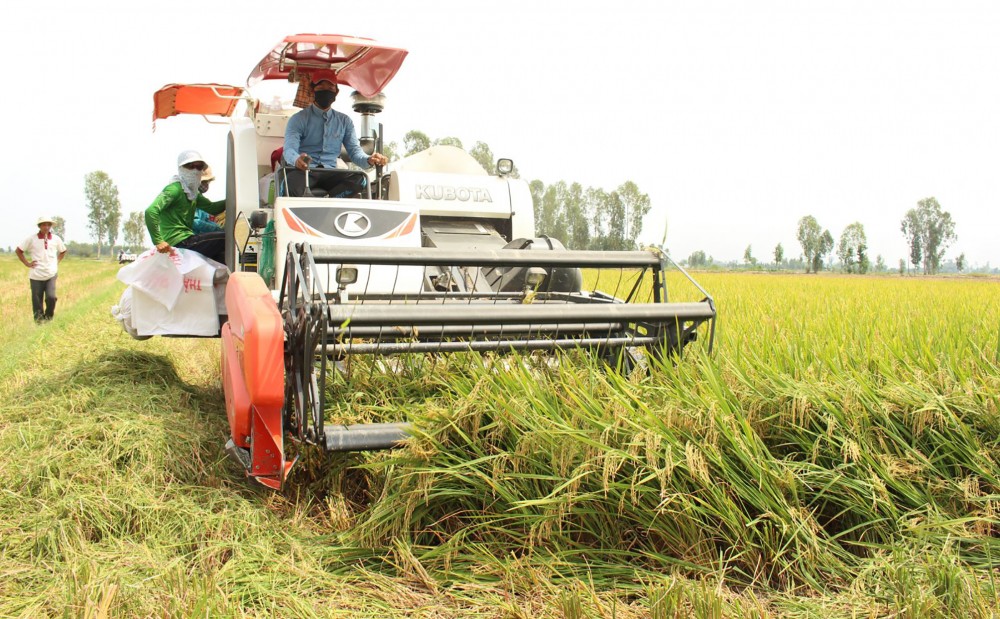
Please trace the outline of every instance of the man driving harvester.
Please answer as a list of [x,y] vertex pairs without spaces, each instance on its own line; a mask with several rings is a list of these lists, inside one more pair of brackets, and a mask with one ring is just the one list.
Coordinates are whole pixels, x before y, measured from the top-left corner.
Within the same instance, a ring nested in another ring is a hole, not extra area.
[[328,197],[353,197],[363,191],[366,180],[361,174],[348,176],[332,173],[313,172],[313,170],[335,169],[343,144],[352,162],[364,169],[376,165],[385,165],[388,159],[378,152],[368,156],[361,148],[353,122],[348,116],[331,108],[339,91],[335,72],[330,70],[317,70],[310,74],[313,103],[290,118],[286,127],[283,154],[288,195],[297,197],[305,195],[306,183],[306,171],[309,170],[309,187],[312,195],[325,193]]

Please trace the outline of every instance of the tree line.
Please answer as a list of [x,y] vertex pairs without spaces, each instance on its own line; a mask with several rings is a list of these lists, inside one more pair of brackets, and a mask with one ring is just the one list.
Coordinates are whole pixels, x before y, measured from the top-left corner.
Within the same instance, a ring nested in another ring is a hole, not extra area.
[[[610,192],[598,187],[583,187],[580,183],[561,181],[548,185],[537,179],[528,182],[532,198],[536,235],[553,237],[572,249],[607,250],[628,250],[637,248],[644,218],[651,208],[649,196],[641,191],[633,181],[626,181]],[[462,142],[458,137],[448,137],[431,140],[423,131],[411,130],[404,136],[402,156],[410,156],[435,145],[449,145],[464,149]],[[488,173],[495,173],[496,158],[488,144],[480,141],[467,151]],[[400,148],[393,141],[384,148],[385,155],[392,161],[399,158]],[[517,168],[510,176],[521,178]]]
[[[613,250],[637,249],[645,215],[652,209],[649,197],[630,179],[610,192],[598,187],[585,187],[577,182],[560,181],[547,185],[536,178],[528,183],[532,199],[537,235],[555,237],[570,249]],[[798,221],[797,239],[802,249],[802,257],[794,263],[808,273],[818,273],[834,251],[843,272],[863,274],[872,270],[883,271],[887,268],[881,255],[872,264],[863,223],[855,222],[844,228],[838,241],[810,214]],[[131,212],[123,223],[117,187],[106,172],[98,170],[85,176],[88,227],[96,246],[96,255],[100,258],[103,247],[114,248],[121,232],[124,247],[135,250],[144,246],[146,232],[143,211]],[[910,263],[925,274],[934,274],[940,270],[946,249],[956,240],[955,223],[950,213],[942,209],[935,197],[927,197],[905,212],[900,228],[908,244]],[[395,141],[384,145],[383,151],[391,161],[415,154],[435,145],[449,145],[465,149],[457,136],[432,139],[421,131],[411,130],[404,137],[402,149]],[[488,173],[495,173],[496,158],[488,144],[479,140],[468,152]],[[710,265],[714,260],[698,249],[684,262],[694,268]],[[787,263],[783,246],[779,243],[773,250],[774,265]],[[759,265],[749,244],[742,258],[747,266]],[[54,231],[66,240],[65,220],[55,216]],[[963,253],[954,260],[959,272],[965,268],[965,257]],[[515,169],[511,176],[519,179],[520,173]],[[904,269],[905,261],[901,260],[900,269]],[[78,244],[80,252],[86,244]]]
[[[879,273],[888,269],[881,254],[872,265],[864,225],[857,221],[845,227],[837,241],[828,229],[824,229],[813,215],[806,215],[799,220],[797,227],[797,238],[802,249],[802,257],[798,260],[791,260],[793,268],[804,268],[807,273],[819,273],[830,258],[837,257],[842,272],[864,274],[873,269]],[[909,261],[915,269],[920,269],[925,274],[935,274],[941,270],[946,249],[957,239],[954,221],[950,213],[942,209],[935,197],[929,197],[917,202],[917,207],[908,210],[901,221],[901,229],[909,248]],[[698,249],[687,257],[686,264],[694,268],[710,266],[715,261]],[[785,259],[783,246],[779,242],[773,251],[774,264],[777,268],[790,262]],[[752,250],[752,246],[748,244],[743,257],[744,264],[755,267],[759,263]],[[967,267],[964,252],[954,260],[955,268],[961,272]],[[900,261],[900,273],[905,272],[907,263],[905,259]]]
[[[901,221],[901,229],[910,248],[910,259],[914,267],[922,267],[925,275],[939,272],[946,248],[958,238],[954,231],[954,222],[950,214],[942,209],[935,197],[929,197],[918,201],[916,208],[908,210]],[[824,256],[834,250],[834,240],[828,229],[822,231],[815,217],[809,215],[799,221],[797,236],[806,258],[806,273],[822,270]],[[845,228],[836,247],[842,270],[847,273],[867,273],[871,266],[864,226],[859,222],[854,222]],[[964,270],[964,253],[955,260],[959,271]],[[880,255],[879,266],[885,267]]]

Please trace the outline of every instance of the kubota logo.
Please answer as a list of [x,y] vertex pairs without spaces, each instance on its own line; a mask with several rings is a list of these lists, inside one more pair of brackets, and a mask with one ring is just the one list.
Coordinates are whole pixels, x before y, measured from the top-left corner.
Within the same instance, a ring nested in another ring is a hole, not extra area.
[[371,221],[365,214],[355,211],[346,211],[337,216],[334,221],[334,225],[337,231],[348,237],[359,237],[365,235],[371,228]]
[[493,202],[487,189],[476,187],[458,187],[438,185],[415,185],[416,195],[416,199],[437,200],[452,200],[482,202]]

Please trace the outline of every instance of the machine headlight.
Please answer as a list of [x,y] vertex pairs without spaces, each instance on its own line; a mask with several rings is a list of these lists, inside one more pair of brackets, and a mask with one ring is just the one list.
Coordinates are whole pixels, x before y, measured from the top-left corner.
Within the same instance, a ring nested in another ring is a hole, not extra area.
[[358,267],[351,265],[343,265],[336,270],[336,280],[340,286],[344,286],[352,284],[356,282],[358,278]]
[[546,277],[547,273],[543,268],[537,267],[530,267],[526,275],[525,280],[527,287],[534,289],[540,285]]

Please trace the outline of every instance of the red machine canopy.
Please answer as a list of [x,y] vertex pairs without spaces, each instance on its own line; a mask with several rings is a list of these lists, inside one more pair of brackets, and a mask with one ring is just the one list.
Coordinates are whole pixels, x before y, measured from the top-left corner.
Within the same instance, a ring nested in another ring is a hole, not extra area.
[[338,82],[352,87],[364,96],[369,97],[379,93],[392,79],[400,67],[408,52],[403,49],[384,46],[371,39],[341,35],[321,34],[300,34],[287,37],[273,48],[254,68],[247,80],[248,86],[253,86],[263,80],[283,79],[295,82],[317,69],[333,70],[336,74]]

